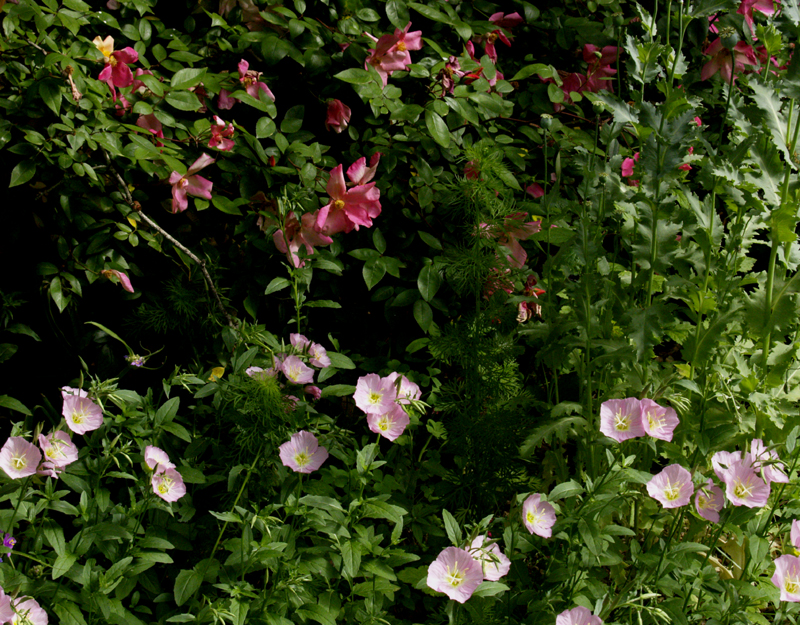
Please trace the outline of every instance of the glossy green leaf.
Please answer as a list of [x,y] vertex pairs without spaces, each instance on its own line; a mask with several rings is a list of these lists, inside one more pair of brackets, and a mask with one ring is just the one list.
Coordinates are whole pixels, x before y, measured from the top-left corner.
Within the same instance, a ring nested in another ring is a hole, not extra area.
[[436,113],[430,110],[425,110],[425,120],[426,126],[433,139],[440,145],[445,148],[449,147],[451,138],[449,130],[443,118]]

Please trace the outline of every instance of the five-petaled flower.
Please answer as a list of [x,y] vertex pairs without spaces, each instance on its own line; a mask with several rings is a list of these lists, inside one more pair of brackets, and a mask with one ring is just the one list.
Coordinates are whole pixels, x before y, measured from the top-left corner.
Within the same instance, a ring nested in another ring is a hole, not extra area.
[[213,183],[206,179],[195,174],[216,161],[209,155],[203,153],[189,168],[186,174],[182,176],[178,171],[173,171],[170,176],[169,181],[172,186],[172,213],[182,212],[188,208],[188,195],[205,198],[210,200]]
[[444,593],[450,598],[460,603],[466,602],[482,582],[484,578],[481,564],[472,557],[468,551],[454,547],[448,547],[442,551],[436,559],[428,568],[427,585],[434,590]]
[[138,61],[138,54],[133,48],[129,47],[118,51],[114,51],[114,39],[109,36],[104,40],[97,36],[92,42],[104,56],[105,67],[98,77],[102,81],[106,82],[109,86],[111,90],[113,99],[117,99],[115,87],[125,87],[130,86],[133,82],[133,74],[127,64]]
[[403,408],[397,404],[393,404],[385,413],[367,413],[367,419],[368,427],[373,432],[379,434],[391,441],[396,440],[404,431],[410,422],[410,418]]
[[66,432],[62,431],[59,431],[48,434],[47,436],[40,434],[38,439],[39,445],[44,455],[44,461],[37,472],[43,475],[49,475],[55,478],[60,470],[78,459],[78,450]]
[[488,539],[485,535],[481,534],[474,539],[470,546],[469,552],[482,566],[484,579],[488,581],[497,581],[506,575],[510,571],[511,562],[507,556],[501,551],[497,543]]
[[647,398],[640,401],[641,410],[642,424],[646,433],[654,438],[660,439],[668,442],[672,440],[674,429],[680,422],[674,409],[667,407],[663,407],[652,400]]
[[732,75],[742,72],[746,65],[757,66],[758,62],[755,51],[751,46],[742,41],[737,42],[732,52],[723,46],[721,38],[717,38],[702,52],[713,57],[704,65],[701,71],[701,80],[708,79],[719,71],[723,79],[728,83],[732,80]]
[[327,449],[319,446],[318,440],[311,432],[301,431],[292,435],[290,440],[279,446],[279,454],[282,464],[296,472],[309,474],[320,468],[328,457]]
[[408,32],[412,22],[409,22],[403,30],[395,29],[394,34],[385,34],[378,39],[368,33],[364,34],[375,42],[375,47],[370,49],[370,55],[365,62],[365,69],[369,65],[373,66],[381,77],[384,85],[388,85],[388,76],[395,71],[404,71],[411,63],[410,50],[419,50],[422,46],[421,31]]
[[[247,93],[255,99],[259,99],[259,92],[263,91],[270,100],[275,101],[275,97],[267,85],[260,80],[262,73],[249,69],[249,63],[243,59],[238,63],[239,80]],[[220,109],[231,109],[237,100],[231,96],[227,90],[221,89],[219,97],[218,105]]]
[[371,158],[370,167],[366,167],[366,160],[363,156],[347,170],[348,177],[356,185],[348,190],[344,179],[343,166],[338,164],[331,172],[327,187],[330,202],[319,210],[316,216],[315,230],[328,236],[340,232],[349,232],[362,226],[371,227],[374,218],[381,214],[380,192],[375,183],[370,181],[374,175],[380,155],[378,152]]

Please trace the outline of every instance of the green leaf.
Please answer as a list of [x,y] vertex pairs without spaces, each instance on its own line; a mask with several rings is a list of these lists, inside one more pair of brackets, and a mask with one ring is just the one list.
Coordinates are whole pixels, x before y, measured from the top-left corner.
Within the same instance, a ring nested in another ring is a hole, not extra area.
[[221,195],[215,195],[212,196],[212,202],[215,207],[222,212],[228,214],[240,216],[243,214],[238,207],[239,203]]
[[11,172],[9,188],[10,188],[24,184],[30,180],[36,173],[36,162],[32,159],[27,159],[17,164]]
[[305,604],[296,610],[296,614],[300,615],[318,622],[322,625],[336,625],[335,616],[327,609],[321,606],[314,604]]
[[424,242],[430,247],[434,249],[441,250],[443,249],[441,242],[437,238],[430,234],[426,232],[422,231],[418,231],[418,233],[423,242]]
[[425,118],[426,126],[433,139],[444,148],[449,147],[451,137],[447,125],[442,117],[436,113],[430,110],[425,110]]
[[308,301],[303,304],[303,306],[313,308],[324,308],[341,309],[342,307],[340,303],[330,300],[315,300],[311,301]]
[[429,302],[435,295],[442,283],[442,278],[440,272],[432,263],[423,267],[418,277],[417,284],[419,290],[424,300]]
[[662,304],[655,304],[647,308],[642,309],[638,308],[629,310],[627,314],[629,321],[627,328],[627,334],[633,341],[636,347],[637,358],[640,362],[646,352],[662,341],[663,329],[670,319],[670,308]]
[[62,290],[62,286],[60,278],[57,276],[53,278],[50,284],[49,291],[50,296],[58,308],[59,312],[63,312],[70,302],[69,296],[64,294]]
[[65,555],[65,540],[63,528],[52,520],[50,519],[43,519],[43,533],[48,542],[58,556]]
[[80,608],[78,605],[70,601],[61,598],[53,607],[54,611],[59,618],[59,625],[87,625]]
[[307,495],[299,499],[299,503],[312,507],[319,508],[325,510],[343,512],[345,512],[338,500],[330,497],[310,495]]
[[772,142],[784,157],[784,166],[790,166],[793,170],[797,168],[792,159],[787,144],[786,136],[787,132],[787,123],[786,116],[780,112],[781,103],[774,89],[754,78],[749,84],[753,92],[753,99],[764,114],[766,124],[769,129]]
[[273,293],[289,287],[291,283],[285,278],[277,277],[272,280],[268,285],[265,291],[265,295]]
[[369,72],[365,70],[357,68],[350,68],[334,75],[334,78],[353,84],[367,84],[371,79]]
[[513,81],[518,81],[529,77],[534,74],[536,74],[540,77],[545,78],[552,78],[557,73],[552,66],[540,63],[529,65],[519,70],[510,80]]
[[402,517],[407,514],[407,511],[397,506],[375,499],[366,500],[363,506],[364,516],[371,518],[380,518],[388,520],[395,523],[402,523]]
[[341,551],[344,567],[345,574],[352,580],[357,576],[360,568],[361,560],[361,549],[358,543],[352,543],[348,541],[343,543],[341,546]]
[[2,395],[0,398],[0,407],[6,408],[30,416],[32,415],[31,411],[23,404],[15,398],[10,397],[6,395]]
[[77,560],[77,556],[71,553],[65,553],[58,556],[54,562],[51,575],[53,580],[57,579],[68,572],[73,565]]
[[174,587],[174,595],[177,606],[181,606],[197,592],[202,582],[202,576],[194,570],[182,570],[177,576]]
[[418,300],[414,303],[413,310],[413,314],[415,319],[418,323],[423,331],[427,333],[432,325],[432,310],[429,304],[423,300]]
[[386,4],[386,13],[389,20],[396,28],[403,30],[410,20],[409,13],[406,4],[403,0],[389,0]]
[[384,276],[386,272],[386,266],[380,257],[369,260],[364,264],[362,272],[368,290],[371,290]]
[[331,365],[339,369],[355,369],[355,365],[351,359],[344,355],[336,352],[327,351],[327,355],[331,361]]
[[458,523],[449,511],[444,508],[442,514],[445,528],[449,541],[450,539],[452,545],[460,548],[463,536],[462,531]]
[[[200,83],[208,68],[185,68],[176,72],[173,76],[170,83],[173,89],[187,89]],[[184,110],[195,110],[193,109],[181,109]]]
[[391,112],[390,119],[396,121],[407,121],[413,123],[417,121],[417,120],[424,110],[422,106],[415,104],[405,104]]
[[572,428],[581,427],[586,427],[589,423],[581,416],[564,417],[552,423],[548,423],[533,430],[522,444],[520,448],[520,456],[523,458],[528,458],[532,456],[543,442],[548,441],[555,435],[562,441],[566,440],[567,435]]
[[165,98],[166,102],[175,108],[184,111],[197,111],[203,106],[199,99],[194,93],[187,91],[170,91]]
[[548,501],[555,501],[559,499],[568,498],[580,494],[584,492],[584,488],[574,480],[569,480],[571,481],[562,483],[553,488],[547,497]]
[[434,8],[414,2],[409,2],[408,6],[429,19],[446,24],[452,24],[452,20],[448,16]]
[[258,139],[271,137],[276,132],[277,128],[274,121],[268,117],[261,117],[256,124],[256,136]]
[[492,581],[483,581],[473,593],[472,596],[484,597],[495,596],[510,589],[508,586],[500,582]]
[[8,343],[2,343],[0,346],[0,363],[4,362],[12,357],[18,350],[18,346],[14,344]]
[[335,396],[337,397],[353,395],[356,391],[356,387],[352,385],[339,384],[335,385],[326,386],[322,391],[322,397],[331,396]]
[[61,89],[59,85],[53,81],[49,80],[44,80],[39,86],[39,93],[45,103],[56,115],[60,114],[61,99],[62,99]]

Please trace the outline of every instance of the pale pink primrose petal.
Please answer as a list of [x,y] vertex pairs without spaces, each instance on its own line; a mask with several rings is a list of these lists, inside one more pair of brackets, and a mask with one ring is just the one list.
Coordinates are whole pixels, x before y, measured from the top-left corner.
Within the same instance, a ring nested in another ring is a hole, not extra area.
[[151,478],[151,482],[154,493],[161,498],[168,502],[175,502],[186,494],[186,488],[182,476],[173,468],[168,468],[154,473]]
[[369,429],[373,432],[379,434],[391,441],[396,440],[410,423],[410,419],[406,412],[398,405],[394,404],[388,411],[382,414],[374,413],[367,414],[367,420]]
[[791,525],[791,529],[790,538],[792,544],[796,549],[800,550],[800,522],[797,520],[793,520]]
[[766,448],[761,439],[754,439],[751,443],[750,455],[752,459],[754,470],[761,470],[762,477],[768,485],[772,482],[784,483],[788,483],[789,479],[783,470],[785,467],[779,460],[777,453],[773,450]]
[[776,569],[771,581],[776,587],[780,589],[780,601],[800,602],[800,558],[792,555],[782,555],[774,561]]
[[65,418],[68,427],[74,432],[78,434],[83,434],[97,429],[103,425],[103,416],[102,409],[88,397],[69,396],[64,398],[62,413]]
[[482,566],[484,580],[491,581],[497,581],[509,573],[511,562],[509,558],[503,554],[496,542],[490,542],[485,535],[480,535],[475,538],[471,544],[469,552]]
[[70,464],[78,459],[78,450],[66,432],[62,431],[58,431],[47,435],[47,436],[40,434],[38,439],[39,445],[44,455],[46,463],[50,463],[56,468],[63,468]]
[[354,400],[357,406],[363,411],[368,414],[383,414],[389,411],[391,407],[395,404],[395,390],[393,384],[382,378],[376,374],[368,374],[358,379],[354,396]]
[[296,333],[290,333],[290,344],[300,352],[305,352],[311,343],[311,341],[303,335]]
[[309,348],[310,362],[311,365],[321,368],[327,368],[332,364],[325,348],[316,343],[311,343]]
[[14,611],[11,605],[11,597],[5,594],[2,588],[0,588],[0,623],[7,623],[13,620],[14,616]]
[[279,454],[282,464],[296,472],[303,473],[310,473],[320,468],[328,457],[328,453],[325,448],[319,446],[317,438],[309,432],[301,431],[292,435],[289,441],[279,446]]
[[166,452],[155,446],[148,445],[145,449],[144,458],[146,464],[149,469],[153,470],[158,467],[159,471],[166,469],[172,469],[176,467],[170,460]]
[[674,409],[667,407],[663,407],[650,399],[641,399],[642,423],[646,433],[652,437],[666,441],[671,441],[673,436],[674,429],[680,422]]
[[711,460],[713,469],[715,473],[720,481],[727,483],[730,468],[734,463],[742,461],[742,452],[738,451],[734,452],[721,451],[714,454]]
[[586,607],[579,606],[568,610],[559,614],[556,619],[556,625],[603,625],[603,621],[598,616],[594,616]]
[[48,625],[48,615],[34,599],[26,596],[22,596],[11,600],[10,605],[13,613],[13,617],[10,621],[11,625]]
[[285,376],[292,382],[296,384],[305,384],[313,382],[314,370],[307,366],[297,356],[293,355],[288,357],[282,362],[281,369]]
[[460,603],[466,602],[482,582],[484,578],[481,565],[465,550],[454,547],[448,547],[441,552],[437,558],[428,568],[427,585],[434,590],[444,593],[450,598]]
[[647,483],[646,487],[649,495],[657,500],[666,508],[677,508],[688,504],[694,491],[691,476],[688,470],[677,464],[668,466],[656,475]]
[[749,463],[737,461],[730,466],[726,478],[726,496],[731,503],[736,506],[742,505],[752,508],[765,506],[770,494],[770,487],[757,474]]
[[524,501],[522,509],[523,523],[531,534],[536,534],[545,538],[550,538],[552,534],[552,528],[556,521],[555,511],[552,505],[542,500],[542,494],[532,494]]
[[[394,372],[385,378],[396,390],[395,401],[400,404],[409,404],[411,400],[419,400],[421,396],[421,391],[418,385],[410,381],[403,375],[397,372]],[[397,382],[399,377],[400,383]]]
[[718,523],[720,519],[719,511],[725,506],[725,499],[723,491],[713,483],[712,479],[708,479],[707,484],[697,489],[695,497],[695,508],[700,516],[714,523]]
[[642,421],[640,401],[634,397],[624,399],[613,399],[602,403],[600,413],[600,432],[619,442],[632,438],[644,436],[645,430]]
[[36,473],[38,466],[42,459],[42,455],[39,449],[33,444],[20,437],[10,437],[5,443],[0,451],[0,467],[5,471],[7,475],[13,479],[17,479],[27,477]]

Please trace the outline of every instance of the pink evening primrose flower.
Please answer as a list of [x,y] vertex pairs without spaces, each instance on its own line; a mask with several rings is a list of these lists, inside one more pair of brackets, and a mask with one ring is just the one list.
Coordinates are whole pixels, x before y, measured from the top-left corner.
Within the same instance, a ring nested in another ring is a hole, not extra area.
[[640,403],[642,416],[642,424],[646,433],[652,437],[666,441],[671,441],[673,436],[674,429],[680,422],[674,409],[667,407],[663,407],[650,399],[642,399]]
[[[344,179],[343,166],[339,164],[331,171],[327,187],[330,202],[320,209],[316,216],[315,230],[327,236],[340,232],[349,232],[362,226],[371,227],[374,219],[381,214],[380,191],[374,182],[370,182],[370,171],[374,176],[374,169],[366,167],[366,160],[363,156],[348,169],[348,177],[357,185],[348,190]],[[372,156],[371,165],[377,166],[376,154]]]
[[49,469],[54,468],[58,468],[62,469],[78,459],[78,449],[72,441],[67,433],[63,431],[56,431],[45,436],[40,434],[38,440],[39,445],[44,455],[44,466]]
[[789,478],[783,471],[784,465],[779,462],[779,458],[774,450],[768,450],[761,439],[753,439],[751,443],[750,455],[754,470],[761,470],[761,475],[768,486],[772,482],[785,483],[789,483]]
[[234,133],[234,126],[230,123],[226,124],[222,119],[215,115],[213,115],[214,123],[210,128],[211,136],[208,146],[210,148],[218,147],[222,151],[229,151],[234,147],[235,143],[231,138]]
[[731,464],[727,472],[725,481],[726,485],[726,496],[731,503],[736,506],[743,505],[750,508],[765,506],[770,494],[770,487],[756,473],[752,466],[748,462],[736,461]]
[[503,554],[497,543],[489,541],[485,535],[478,535],[471,544],[469,552],[476,561],[481,564],[483,572],[483,578],[487,581],[497,581],[509,573],[511,562],[507,556]]
[[87,397],[69,396],[64,398],[62,412],[68,427],[74,432],[82,435],[87,432],[96,430],[103,425],[103,413],[101,408],[97,404]]
[[7,475],[13,479],[17,479],[27,477],[35,474],[42,459],[42,455],[38,448],[33,444],[20,437],[9,437],[0,451],[0,467],[5,471]]
[[309,432],[301,431],[292,435],[289,441],[279,446],[279,454],[282,464],[296,472],[308,474],[320,468],[328,457],[327,449],[319,446],[317,438]]
[[66,399],[69,396],[88,397],[88,392],[82,389],[77,389],[69,386],[61,387],[62,399]]
[[137,62],[138,54],[133,48],[129,47],[119,51],[114,51],[114,39],[109,36],[104,40],[97,36],[92,42],[103,55],[105,63],[105,67],[99,75],[98,79],[107,83],[112,91],[112,97],[116,101],[116,94],[115,87],[129,87],[133,82],[133,74],[127,64]]
[[13,613],[13,618],[8,621],[11,625],[48,625],[48,616],[44,609],[41,608],[37,601],[30,597],[22,596],[15,599],[11,600],[10,606]]
[[354,400],[357,406],[363,411],[368,414],[386,414],[395,404],[395,389],[393,383],[382,377],[376,374],[367,374],[366,376],[362,376],[358,379],[354,396]]
[[0,588],[0,623],[7,623],[13,620],[15,616],[13,608],[11,606],[11,597],[5,594],[2,588]]
[[646,486],[649,495],[660,502],[664,508],[677,508],[688,504],[694,491],[691,475],[688,470],[677,464],[673,464],[666,467],[649,481]]
[[715,485],[711,479],[708,479],[707,484],[698,488],[695,497],[695,508],[700,516],[714,523],[718,523],[720,518],[719,512],[725,506],[725,500],[723,492],[719,487]]
[[151,470],[157,470],[157,472],[161,472],[167,469],[174,469],[175,465],[171,462],[166,452],[157,447],[150,445],[145,447],[144,460],[147,467]]
[[427,585],[434,590],[444,593],[450,598],[460,603],[466,602],[484,579],[481,565],[465,550],[454,547],[448,547],[442,551],[436,559],[428,568]]
[[600,432],[619,442],[632,438],[644,436],[645,430],[642,421],[642,412],[640,402],[637,398],[628,398],[624,399],[612,399],[602,403],[600,413]]
[[309,339],[303,335],[298,333],[290,333],[290,344],[300,353],[305,352],[308,347],[311,343]]
[[780,589],[780,601],[800,602],[800,558],[792,555],[782,555],[774,561],[775,567],[775,572],[771,580],[774,585]]
[[[393,372],[384,379],[392,384],[396,391],[395,400],[398,404],[408,404],[413,400],[419,400],[421,396],[421,391],[418,385],[410,381],[403,375],[397,372]],[[396,382],[399,378],[400,382]]]
[[[742,462],[742,451],[729,452],[725,451],[721,451],[714,454],[711,460],[713,469],[718,478],[721,482],[726,482],[730,467],[736,462]],[[748,454],[747,462],[748,466],[750,463],[749,456]]]
[[541,500],[542,494],[532,494],[524,501],[522,509],[523,523],[531,534],[536,534],[545,538],[550,538],[552,534],[552,528],[556,521],[555,511],[552,505]]
[[338,134],[342,132],[348,127],[351,116],[351,109],[338,99],[330,99],[327,104],[327,114],[325,122],[326,130],[332,130]]
[[731,80],[732,74],[739,73],[744,70],[745,65],[757,66],[758,62],[754,49],[749,45],[741,41],[736,44],[732,52],[723,47],[721,39],[717,38],[702,53],[713,57],[704,65],[701,71],[701,80],[707,80],[719,71],[723,79],[728,84]]
[[313,382],[314,370],[303,363],[298,356],[292,355],[286,358],[281,365],[281,370],[288,379],[295,384],[307,384]]
[[556,619],[556,625],[603,625],[603,621],[599,617],[592,614],[586,607],[579,606],[569,610],[567,610],[558,615]]
[[309,347],[310,364],[319,368],[327,368],[332,364],[325,348],[316,343],[311,343]]
[[800,522],[797,520],[793,520],[791,526],[790,539],[792,544],[796,549],[800,550]]
[[128,276],[123,272],[116,270],[103,270],[102,273],[104,276],[110,279],[114,277],[118,280],[123,289],[128,292],[133,293],[135,292],[131,282]]
[[371,413],[367,414],[367,421],[369,429],[374,432],[391,441],[395,441],[404,431],[411,421],[404,409],[395,403],[389,410],[382,414],[376,413]]
[[216,161],[209,155],[203,153],[189,168],[186,174],[182,176],[179,172],[173,171],[170,176],[169,181],[172,186],[172,213],[182,212],[188,208],[188,202],[187,195],[201,197],[210,200],[213,183],[206,179],[195,174]]
[[151,478],[151,485],[155,494],[168,502],[174,502],[178,500],[186,494],[186,487],[180,473],[173,468],[168,468],[154,473]]

